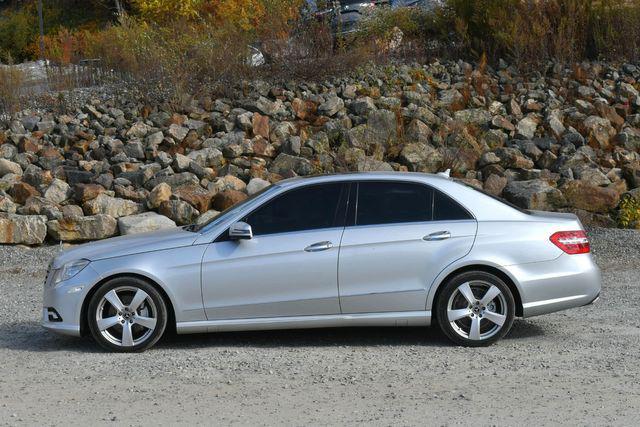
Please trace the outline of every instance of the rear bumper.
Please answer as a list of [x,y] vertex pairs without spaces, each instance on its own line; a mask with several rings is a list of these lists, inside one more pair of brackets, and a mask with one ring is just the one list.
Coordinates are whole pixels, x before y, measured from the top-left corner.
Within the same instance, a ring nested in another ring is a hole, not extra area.
[[601,276],[600,271],[590,254],[572,255],[564,254],[552,261],[508,266],[507,271],[517,280],[523,307],[523,317],[530,317],[582,306],[593,303],[599,297],[601,290]]

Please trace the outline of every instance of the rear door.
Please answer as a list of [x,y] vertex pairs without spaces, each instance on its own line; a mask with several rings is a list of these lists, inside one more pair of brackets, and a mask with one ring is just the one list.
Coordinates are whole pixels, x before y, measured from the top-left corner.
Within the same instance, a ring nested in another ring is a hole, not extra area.
[[423,183],[396,181],[363,181],[353,185],[351,201],[356,200],[345,228],[340,249],[338,274],[341,308],[343,313],[395,312],[425,310],[428,289],[439,272],[450,263],[466,255],[472,246],[478,224],[470,213],[447,195]]

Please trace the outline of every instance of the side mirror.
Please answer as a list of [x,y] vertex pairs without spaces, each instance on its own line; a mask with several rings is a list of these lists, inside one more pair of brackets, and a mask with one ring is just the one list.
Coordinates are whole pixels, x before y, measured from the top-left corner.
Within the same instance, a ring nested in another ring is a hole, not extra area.
[[253,235],[251,226],[244,222],[239,221],[239,222],[234,223],[230,226],[229,231],[229,238],[233,240],[252,239]]

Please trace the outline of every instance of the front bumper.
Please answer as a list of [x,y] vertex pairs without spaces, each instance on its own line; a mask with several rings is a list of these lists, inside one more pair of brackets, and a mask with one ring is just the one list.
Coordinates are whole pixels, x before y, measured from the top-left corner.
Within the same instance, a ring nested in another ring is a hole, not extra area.
[[[50,278],[45,282],[43,294],[42,326],[48,330],[65,335],[77,336],[81,336],[81,315],[83,302],[92,285],[98,281],[99,276],[89,263],[82,271],[72,278],[66,281],[61,282],[54,286]],[[57,316],[51,314],[54,310]]]
[[571,255],[564,254],[551,261],[514,265],[506,267],[510,275],[517,279],[523,308],[523,317],[530,317],[582,306],[593,303],[599,297],[601,290],[601,273],[590,254]]

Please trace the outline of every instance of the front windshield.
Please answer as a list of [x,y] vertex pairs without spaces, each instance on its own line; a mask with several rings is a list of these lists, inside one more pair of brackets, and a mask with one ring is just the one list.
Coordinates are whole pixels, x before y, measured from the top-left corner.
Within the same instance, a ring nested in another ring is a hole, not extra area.
[[239,211],[246,205],[257,198],[265,194],[275,191],[279,188],[276,184],[268,186],[244,200],[228,208],[213,218],[208,222],[202,224],[196,225],[195,224],[189,227],[189,231],[198,232],[202,230],[206,227],[214,227]]

